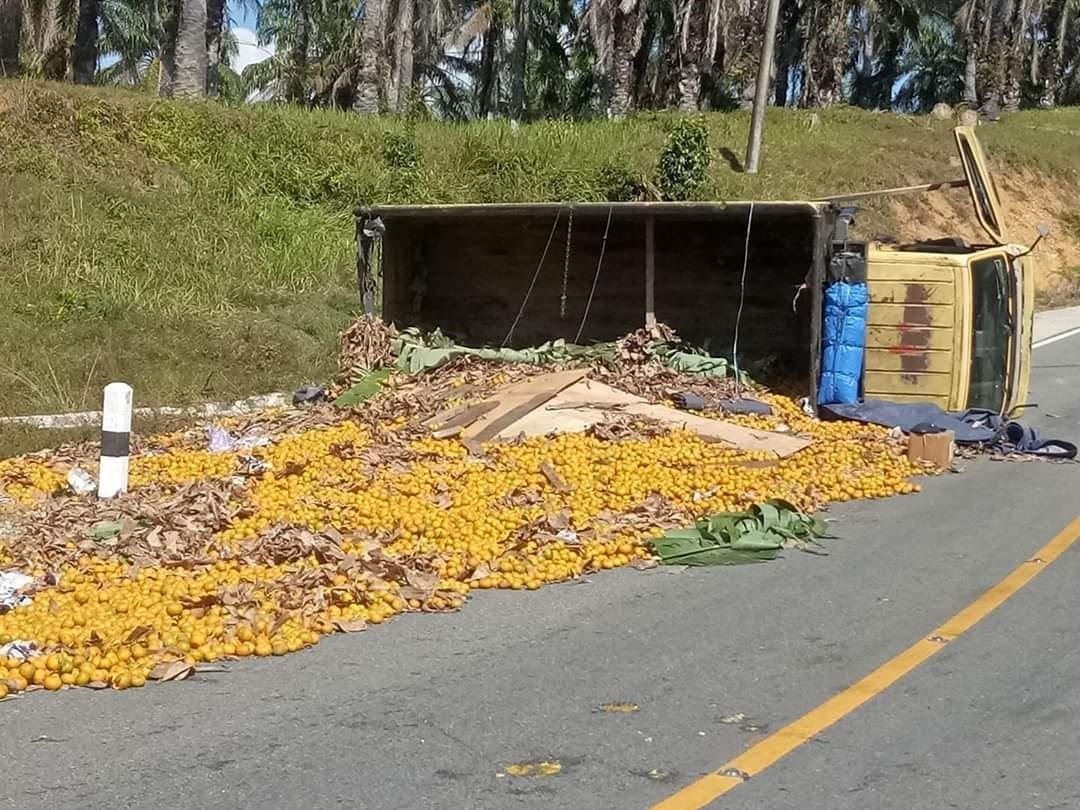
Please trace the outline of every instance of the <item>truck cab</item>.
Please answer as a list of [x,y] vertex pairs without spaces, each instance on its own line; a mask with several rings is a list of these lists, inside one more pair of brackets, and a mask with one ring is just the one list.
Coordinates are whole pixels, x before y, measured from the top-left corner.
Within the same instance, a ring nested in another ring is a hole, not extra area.
[[846,247],[863,253],[869,292],[863,386],[864,397],[884,400],[932,402],[949,411],[977,408],[1006,413],[1028,402],[1034,306],[1034,280],[1028,248],[1008,242],[1000,197],[973,129],[960,126],[954,134],[976,216],[989,240],[983,244],[969,244],[955,237],[902,244],[871,242]]

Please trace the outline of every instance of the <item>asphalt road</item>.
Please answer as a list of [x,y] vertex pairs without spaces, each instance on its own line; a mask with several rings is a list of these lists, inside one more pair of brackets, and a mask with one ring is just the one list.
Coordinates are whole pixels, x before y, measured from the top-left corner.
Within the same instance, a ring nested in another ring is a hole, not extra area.
[[[245,661],[189,682],[122,693],[74,690],[56,695],[32,695],[0,706],[0,808],[375,808],[390,810],[481,808],[646,808],[818,705],[929,632],[1023,562],[1080,512],[1080,465],[978,461],[959,474],[933,479],[919,496],[838,507],[827,558],[794,553],[772,564],[734,569],[618,571],[532,593],[480,593],[461,614],[405,617],[363,634],[329,638],[313,650],[279,659]],[[1080,772],[1073,766],[1080,741],[1080,652],[1074,623],[1080,547],[1068,551],[1010,601],[921,667],[811,741],[714,804],[733,808],[1060,808],[1080,806]],[[1078,336],[1038,349],[1032,398],[1042,406],[1032,420],[1062,438],[1080,439]],[[508,763],[559,761],[561,773],[536,778],[504,775]],[[607,702],[632,702],[641,708],[632,714],[596,711]]]

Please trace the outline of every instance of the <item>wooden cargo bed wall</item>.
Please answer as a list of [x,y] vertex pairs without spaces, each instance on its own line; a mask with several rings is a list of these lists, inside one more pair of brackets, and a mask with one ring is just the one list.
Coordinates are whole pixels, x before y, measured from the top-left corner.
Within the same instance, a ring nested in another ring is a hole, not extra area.
[[[383,317],[398,324],[440,329],[467,345],[501,345],[522,304],[552,230],[554,215],[504,215],[486,217],[385,218]],[[745,211],[688,218],[655,217],[655,315],[686,339],[709,347],[712,353],[730,358],[739,297],[747,224]],[[805,290],[793,312],[793,299],[812,267],[816,221],[810,212],[783,213],[754,214],[738,350],[742,362],[774,358],[786,369],[806,374],[810,354],[812,294]],[[607,217],[574,215],[568,268],[566,264],[567,214],[560,215],[545,259],[511,342],[515,346],[533,345],[556,338],[575,339],[596,273]],[[591,307],[581,339],[584,343],[612,339],[643,325],[645,308],[645,217],[613,217]],[[565,270],[565,315],[560,314]]]

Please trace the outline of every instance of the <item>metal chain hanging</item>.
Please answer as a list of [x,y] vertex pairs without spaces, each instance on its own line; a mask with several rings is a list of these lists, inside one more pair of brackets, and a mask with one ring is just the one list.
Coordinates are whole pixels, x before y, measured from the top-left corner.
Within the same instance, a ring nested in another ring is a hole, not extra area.
[[571,245],[573,218],[573,207],[570,207],[568,219],[566,245],[564,267],[560,300],[560,319],[566,319],[568,279]]

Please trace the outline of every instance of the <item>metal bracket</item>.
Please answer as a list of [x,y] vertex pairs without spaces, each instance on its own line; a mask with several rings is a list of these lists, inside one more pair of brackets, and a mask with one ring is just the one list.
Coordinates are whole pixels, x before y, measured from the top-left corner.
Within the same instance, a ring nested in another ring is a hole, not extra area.
[[380,217],[357,219],[357,278],[360,301],[363,311],[367,316],[376,314],[377,285],[372,264],[372,255],[374,246],[381,241],[386,229],[385,225]]

